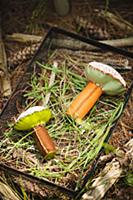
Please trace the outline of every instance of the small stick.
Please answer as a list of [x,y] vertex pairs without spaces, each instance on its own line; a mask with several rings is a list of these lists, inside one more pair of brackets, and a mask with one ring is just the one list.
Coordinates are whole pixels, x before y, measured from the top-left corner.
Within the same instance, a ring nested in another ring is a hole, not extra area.
[[[59,64],[55,61],[54,60],[53,67],[53,72],[52,70],[49,82],[49,87],[53,87],[51,86],[54,84],[55,78],[55,74],[56,76],[54,69],[57,69],[58,65]],[[46,96],[43,103],[44,106],[47,105],[50,98],[51,92],[48,92],[46,95]]]
[[36,42],[34,43],[39,42],[42,40],[42,36],[31,35],[29,34],[18,33],[14,33],[11,35],[6,35],[6,41],[13,42],[23,42],[21,43],[34,42],[32,43]]
[[8,72],[7,67],[7,62],[5,48],[2,38],[1,18],[1,12],[0,15],[0,88],[1,92],[3,95],[4,96],[9,96],[11,93],[11,86]]

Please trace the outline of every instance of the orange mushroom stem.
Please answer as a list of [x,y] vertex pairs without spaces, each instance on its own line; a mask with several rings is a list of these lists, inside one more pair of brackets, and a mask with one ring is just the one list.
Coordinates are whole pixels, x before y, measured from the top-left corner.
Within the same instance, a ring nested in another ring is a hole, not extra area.
[[87,114],[94,105],[98,99],[102,94],[103,92],[101,88],[94,83],[93,82],[89,82],[88,84],[83,90],[75,99],[70,106],[67,111],[67,114],[71,116],[72,118],[76,118],[81,119]]
[[94,105],[100,96],[104,93],[111,95],[117,95],[121,93],[126,85],[125,81],[117,71],[111,67],[102,63],[96,62],[91,62],[86,68],[86,75],[89,81],[88,85],[84,88],[81,92],[73,101],[70,105],[67,111],[67,114],[71,116],[72,118],[82,120],[82,119],[90,110]]

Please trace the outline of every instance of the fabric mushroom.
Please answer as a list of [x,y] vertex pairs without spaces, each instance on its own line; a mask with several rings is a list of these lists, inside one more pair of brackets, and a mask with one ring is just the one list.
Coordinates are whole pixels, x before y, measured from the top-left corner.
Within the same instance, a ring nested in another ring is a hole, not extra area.
[[82,92],[76,97],[70,105],[67,111],[67,114],[71,116],[73,118],[77,120],[82,120],[82,119],[90,110],[96,102],[100,96],[104,93],[108,94],[109,95],[118,95],[123,92],[126,86],[126,82],[125,81],[119,73],[113,68],[108,65],[98,62],[93,61],[95,62],[91,62],[86,66],[85,73],[86,71],[86,76],[89,81],[88,85],[84,88]]
[[55,154],[56,150],[55,145],[48,133],[48,132],[44,126],[44,124],[48,122],[49,121],[51,117],[51,113],[50,109],[47,109],[43,106],[35,106],[28,109],[22,113],[20,115],[17,119],[15,124],[14,127],[15,130],[23,131],[28,130],[33,128],[35,132],[35,138],[37,141],[37,143],[42,152],[43,153],[44,153],[47,158],[52,158]]

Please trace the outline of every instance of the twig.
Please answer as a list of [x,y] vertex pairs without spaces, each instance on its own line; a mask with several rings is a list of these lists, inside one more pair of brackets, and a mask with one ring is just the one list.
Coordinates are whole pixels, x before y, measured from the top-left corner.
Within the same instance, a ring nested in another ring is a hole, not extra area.
[[31,42],[35,43],[33,42],[37,43],[35,42],[40,42],[42,40],[42,36],[39,36],[27,34],[18,33],[14,33],[11,35],[6,35],[6,38],[4,38],[8,41],[20,42],[24,43]]
[[122,155],[120,157],[118,156],[111,161],[111,162],[106,165],[102,172],[101,171],[97,178],[95,178],[90,190],[83,194],[81,200],[89,200],[93,199],[95,200],[99,200],[103,198],[105,194],[114,183],[118,181],[122,173],[126,169],[127,172],[127,168],[131,170],[133,169],[133,139],[131,139],[125,146],[125,150],[127,151],[121,150],[120,152],[119,148],[117,151],[118,155]]
[[118,47],[124,47],[133,46],[133,37],[129,37],[127,38],[118,39],[110,40],[106,40],[100,42],[113,46]]
[[[55,80],[55,76],[56,74],[54,70],[57,69],[58,65],[59,64],[55,61],[54,60],[53,67],[53,71],[51,73],[49,84],[49,88],[53,86],[51,85],[53,85]],[[50,98],[51,92],[48,92],[46,95],[46,96],[43,103],[44,106],[47,105]]]
[[7,67],[7,62],[5,49],[4,44],[2,38],[1,22],[1,14],[0,17],[0,90],[4,97],[5,96],[9,96],[11,93],[11,86],[8,72]]

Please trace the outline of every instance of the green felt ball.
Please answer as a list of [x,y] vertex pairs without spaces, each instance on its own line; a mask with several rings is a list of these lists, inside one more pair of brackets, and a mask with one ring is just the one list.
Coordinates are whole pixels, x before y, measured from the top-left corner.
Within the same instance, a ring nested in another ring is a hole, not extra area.
[[22,131],[31,129],[32,128],[33,128],[38,125],[44,124],[49,121],[52,115],[51,111],[47,107],[47,109],[41,106],[35,106],[31,108],[30,108],[21,114],[18,118],[14,126],[14,129],[18,130],[22,130]]

